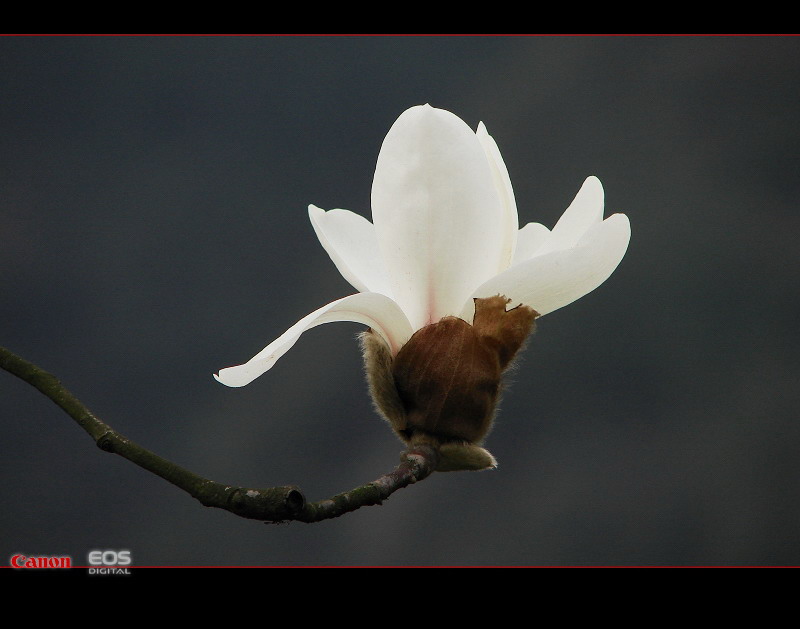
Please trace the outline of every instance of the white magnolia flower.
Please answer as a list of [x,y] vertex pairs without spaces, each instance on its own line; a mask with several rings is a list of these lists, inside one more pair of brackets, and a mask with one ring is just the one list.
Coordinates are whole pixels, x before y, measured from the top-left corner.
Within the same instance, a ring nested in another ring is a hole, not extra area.
[[449,315],[472,324],[476,299],[504,295],[513,305],[524,304],[543,316],[574,301],[603,284],[624,257],[631,233],[627,216],[616,213],[603,221],[604,195],[598,178],[589,177],[552,231],[535,222],[519,228],[516,204],[509,176],[497,146],[482,122],[475,133],[455,114],[425,105],[409,108],[394,122],[381,147],[372,188],[372,222],[343,208],[325,211],[311,204],[309,214],[315,233],[340,272],[359,292],[333,302],[307,315],[245,364],[220,370],[215,379],[233,388],[246,385],[270,369],[306,330],[326,322],[349,321],[366,324],[386,342],[394,357],[415,332]]

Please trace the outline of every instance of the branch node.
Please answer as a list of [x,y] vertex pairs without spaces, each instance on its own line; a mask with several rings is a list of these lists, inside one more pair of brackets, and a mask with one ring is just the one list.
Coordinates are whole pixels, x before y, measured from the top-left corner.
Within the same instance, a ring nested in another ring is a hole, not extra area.
[[96,445],[102,450],[106,452],[113,453],[114,451],[114,444],[113,439],[114,433],[110,430],[106,430],[96,441]]
[[293,486],[283,486],[259,489],[235,488],[228,497],[226,509],[242,517],[257,519],[273,522],[295,519],[298,514],[305,508],[306,500],[301,490]]

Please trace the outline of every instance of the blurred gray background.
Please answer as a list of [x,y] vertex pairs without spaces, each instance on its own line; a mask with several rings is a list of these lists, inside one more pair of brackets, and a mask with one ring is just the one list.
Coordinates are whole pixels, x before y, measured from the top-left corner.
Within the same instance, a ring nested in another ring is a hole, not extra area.
[[322,524],[267,525],[203,507],[181,491],[116,456],[103,454],[73,422],[31,386],[0,372],[0,564],[16,551],[31,555],[68,554],[81,563],[92,548],[131,549],[134,565],[265,565],[800,564],[800,367],[798,337],[800,38],[457,37],[3,38],[0,47],[0,343],[51,371],[114,429],[205,477],[246,487],[298,484],[313,501],[368,481],[393,468],[402,445],[371,409],[352,323],[331,324],[309,331],[273,370],[244,389],[226,389],[210,377],[219,368],[245,361],[305,314],[352,291],[320,246],[307,219],[307,203],[369,214],[370,188],[378,150],[391,124],[404,109],[423,102],[451,110],[474,128],[482,119],[502,150],[515,190],[521,221],[553,225],[588,175],[598,175],[606,188],[606,213],[626,212],[632,223],[631,247],[615,274],[591,295],[543,318],[516,371],[487,446],[501,463],[495,472],[438,474],[385,502]]

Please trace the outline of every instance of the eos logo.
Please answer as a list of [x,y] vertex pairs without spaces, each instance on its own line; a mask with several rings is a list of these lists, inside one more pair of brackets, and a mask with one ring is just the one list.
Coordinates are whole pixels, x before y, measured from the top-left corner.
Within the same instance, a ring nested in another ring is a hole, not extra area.
[[89,568],[89,574],[98,574],[102,575],[113,574],[130,574],[129,569],[118,566],[128,566],[132,564],[131,552],[128,550],[122,550],[118,551],[112,550],[94,550],[88,553],[88,562],[90,566],[104,566],[99,568]]

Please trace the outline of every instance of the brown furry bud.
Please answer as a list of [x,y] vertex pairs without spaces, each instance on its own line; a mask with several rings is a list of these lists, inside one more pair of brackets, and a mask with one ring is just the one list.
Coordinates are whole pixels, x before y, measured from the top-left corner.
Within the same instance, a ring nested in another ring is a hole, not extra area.
[[406,412],[408,438],[416,431],[438,436],[446,440],[478,441],[487,433],[499,392],[501,371],[497,352],[483,343],[475,328],[459,318],[446,317],[417,331],[395,357],[393,372],[397,390]]
[[472,325],[456,317],[446,317],[417,331],[392,360],[388,348],[376,334],[369,332],[362,337],[370,387],[376,405],[402,439],[409,443],[424,442],[438,446],[443,459],[438,469],[481,469],[497,465],[490,454],[477,446],[490,430],[501,388],[501,377],[532,330],[537,313],[532,309],[521,305],[506,311],[509,300],[501,296],[475,300],[475,316]]

